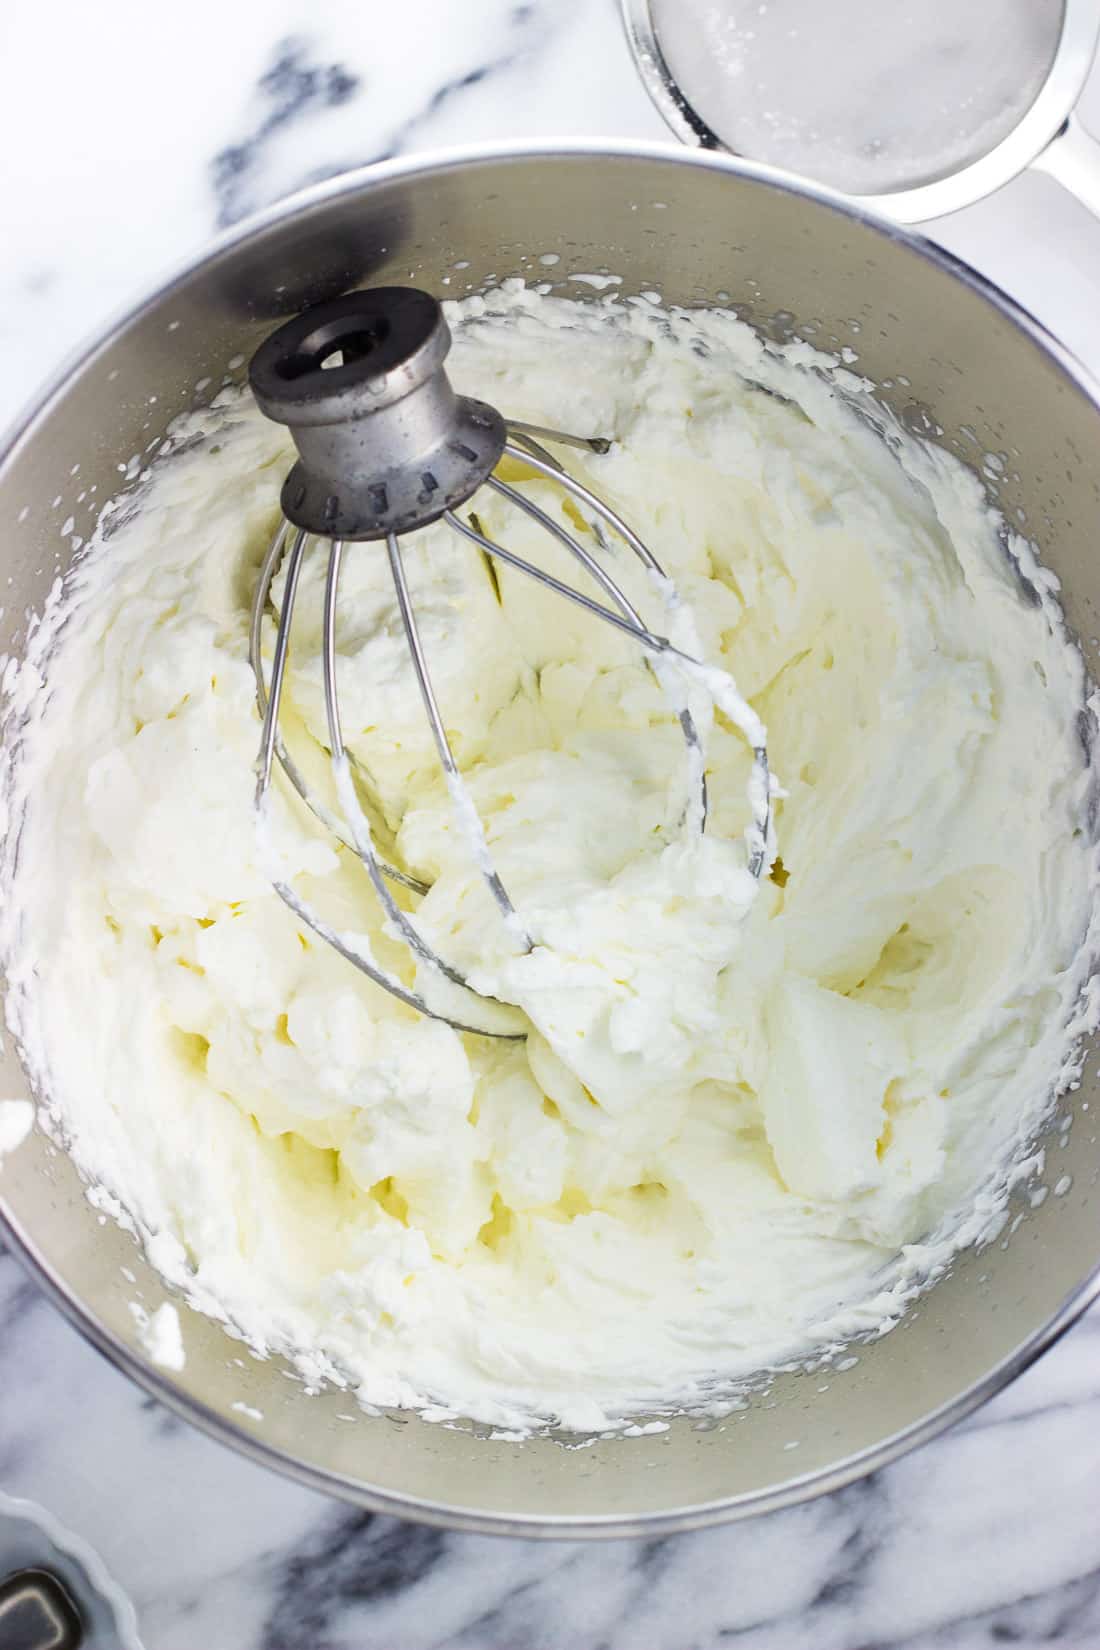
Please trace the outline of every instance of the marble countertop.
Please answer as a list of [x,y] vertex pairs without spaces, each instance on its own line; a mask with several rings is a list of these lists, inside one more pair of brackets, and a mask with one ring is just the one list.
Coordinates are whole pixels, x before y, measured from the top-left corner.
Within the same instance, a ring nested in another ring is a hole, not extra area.
[[[542,1544],[462,1536],[397,1523],[331,1503],[242,1461],[176,1420],[99,1359],[0,1253],[0,1488],[41,1503],[96,1548],[135,1603],[146,1650],[713,1650],[730,1643],[752,1650],[988,1649],[996,1645],[1090,1647],[1100,1644],[1100,1315],[1088,1317],[1001,1397],[933,1444],[838,1495],[740,1526],[650,1542]],[[482,139],[568,134],[667,137],[633,72],[613,0],[404,0],[400,8],[341,0],[192,0],[183,8],[44,0],[6,9],[0,24],[0,147],[6,232],[0,251],[0,424],[82,337],[217,230],[298,185],[385,156]],[[931,232],[1014,294],[1100,373],[1100,226],[1045,178],[1031,175]],[[1100,77],[1093,75],[1083,113],[1100,126]]]

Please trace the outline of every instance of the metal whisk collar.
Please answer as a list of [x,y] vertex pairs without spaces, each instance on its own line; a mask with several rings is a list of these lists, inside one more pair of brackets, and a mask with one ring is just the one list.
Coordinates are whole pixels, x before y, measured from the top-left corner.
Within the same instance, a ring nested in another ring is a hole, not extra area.
[[[289,427],[300,456],[282,487],[283,520],[262,564],[251,608],[250,652],[262,724],[255,801],[264,820],[276,761],[307,807],[362,861],[393,933],[452,991],[445,1006],[431,1002],[378,963],[361,939],[334,930],[277,874],[272,884],[297,917],[370,978],[412,1008],[464,1030],[495,1036],[519,1036],[501,1006],[474,991],[464,975],[438,955],[394,896],[390,883],[423,895],[427,885],[379,857],[342,734],[336,674],[340,571],[347,542],[384,540],[395,596],[422,701],[454,808],[485,883],[518,949],[530,950],[534,942],[496,870],[474,802],[454,756],[435,695],[402,560],[400,536],[439,520],[490,556],[628,635],[642,647],[668,694],[674,691],[662,660],[701,682],[746,735],[753,750],[752,821],[748,831],[748,869],[759,880],[768,861],[771,785],[763,726],[729,681],[648,628],[627,595],[592,553],[539,505],[492,473],[505,455],[560,486],[587,515],[598,544],[606,548],[608,531],[634,552],[669,606],[676,593],[654,554],[620,516],[563,468],[542,442],[606,453],[611,443],[504,420],[494,407],[454,393],[443,369],[451,338],[439,305],[429,294],[409,288],[377,288],[316,306],[288,322],[262,344],[250,363],[250,383],[261,411]],[[279,728],[293,614],[304,555],[313,538],[329,540],[322,634],[323,694],[339,816],[315,794],[284,744]],[[454,512],[484,485],[535,521],[579,564],[610,605],[554,576],[486,536],[475,517],[465,521]],[[707,811],[703,750],[690,709],[679,703],[677,711],[687,751],[690,790],[685,828],[702,831]],[[286,561],[270,678],[265,673],[261,644],[274,581]]]

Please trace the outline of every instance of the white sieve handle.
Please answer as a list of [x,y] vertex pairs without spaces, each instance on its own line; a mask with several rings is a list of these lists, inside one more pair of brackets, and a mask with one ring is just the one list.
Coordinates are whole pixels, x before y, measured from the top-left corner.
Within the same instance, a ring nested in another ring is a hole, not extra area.
[[1071,114],[1058,134],[1032,163],[1032,168],[1049,176],[1073,196],[1094,216],[1100,219],[1100,144],[1082,125],[1076,114]]

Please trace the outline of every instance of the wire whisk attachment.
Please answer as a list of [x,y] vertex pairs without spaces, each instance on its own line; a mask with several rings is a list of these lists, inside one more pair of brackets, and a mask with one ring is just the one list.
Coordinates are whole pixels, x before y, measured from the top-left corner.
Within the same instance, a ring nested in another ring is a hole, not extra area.
[[[387,927],[447,990],[428,995],[407,985],[374,957],[361,937],[342,933],[324,921],[285,879],[273,873],[273,887],[301,921],[367,976],[410,1007],[465,1031],[500,1037],[523,1036],[517,1011],[475,991],[464,973],[438,954],[394,895],[396,886],[415,896],[429,892],[425,884],[379,854],[342,729],[336,670],[341,567],[349,544],[382,544],[420,697],[459,824],[502,921],[521,951],[536,944],[497,871],[477,809],[447,737],[407,580],[400,540],[432,522],[442,521],[463,541],[629,636],[640,646],[680,719],[690,791],[682,828],[702,833],[707,817],[705,754],[682,684],[693,679],[741,730],[752,748],[751,822],[746,833],[748,870],[759,881],[768,861],[772,787],[763,724],[726,674],[695,659],[649,628],[623,589],[591,551],[535,501],[493,472],[508,457],[563,489],[591,524],[596,544],[607,549],[610,535],[628,548],[646,569],[667,612],[678,605],[675,589],[650,549],[608,504],[569,473],[544,443],[604,454],[611,442],[505,420],[494,407],[454,392],[443,368],[451,336],[437,300],[417,289],[393,287],[358,292],[312,308],[284,324],[258,348],[250,364],[250,383],[261,412],[289,428],[300,456],[281,487],[282,520],[260,569],[251,607],[250,652],[262,725],[255,795],[258,818],[264,823],[276,764],[317,819],[361,860],[387,919]],[[308,783],[279,731],[291,632],[304,557],[327,553],[321,640],[324,709],[336,800],[335,810]],[[456,512],[484,487],[542,528],[600,592],[589,594],[489,538],[474,514],[465,520]],[[278,620],[269,675],[263,657],[264,620],[273,609]],[[273,586],[283,570],[280,606],[274,611]]]

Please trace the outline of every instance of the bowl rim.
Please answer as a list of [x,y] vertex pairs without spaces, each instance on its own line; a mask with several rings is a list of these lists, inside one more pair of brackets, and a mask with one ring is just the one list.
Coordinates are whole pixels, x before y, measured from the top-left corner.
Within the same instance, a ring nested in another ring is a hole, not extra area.
[[[183,1391],[173,1379],[121,1339],[69,1289],[6,1204],[0,1178],[0,1238],[35,1283],[87,1341],[115,1367],[184,1420],[248,1459],[301,1485],[377,1513],[469,1533],[560,1540],[626,1538],[686,1532],[782,1509],[840,1489],[937,1436],[999,1392],[1052,1346],[1100,1296],[1100,1261],[1067,1295],[1056,1312],[978,1380],[916,1422],[880,1442],[824,1468],[796,1476],[770,1488],[633,1517],[481,1513],[455,1504],[382,1490],[326,1468],[312,1466]],[[731,176],[823,205],[897,243],[960,282],[1026,335],[1100,414],[1100,382],[1034,315],[961,258],[856,199],[773,167],[723,153],[684,148],[672,142],[571,138],[480,144],[432,150],[356,168],[290,194],[228,228],[192,255],[176,261],[144,295],[107,318],[84,343],[67,355],[0,438],[0,472],[34,436],[77,372],[88,368],[121,332],[168,298],[205,266],[283,223],[344,197],[369,192],[378,185],[469,168],[488,162],[593,158],[654,161]]]

